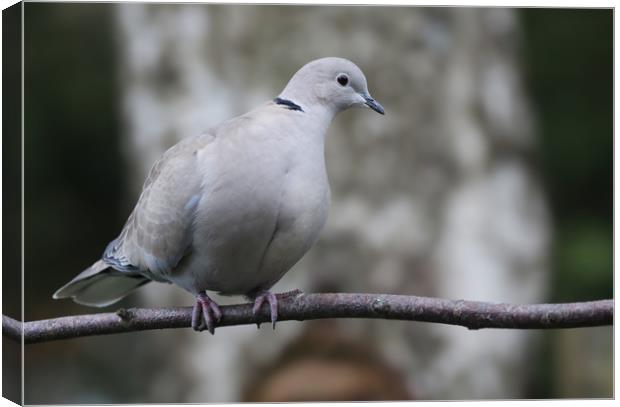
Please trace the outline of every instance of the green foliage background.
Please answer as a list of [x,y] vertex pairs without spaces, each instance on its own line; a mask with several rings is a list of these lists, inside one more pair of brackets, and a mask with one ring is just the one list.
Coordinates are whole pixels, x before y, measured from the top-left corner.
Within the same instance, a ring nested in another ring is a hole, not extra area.
[[522,13],[525,40],[526,73],[537,116],[539,129],[542,173],[551,203],[555,226],[555,232],[553,301],[572,301],[612,297],[613,235],[613,16],[611,10],[524,9]]
[[[613,14],[611,10],[525,9],[521,11],[525,43],[526,77],[537,118],[540,147],[539,163],[550,203],[554,226],[554,242],[552,257],[552,301],[580,301],[613,297]],[[613,385],[610,351],[602,360],[583,355],[594,346],[611,346],[611,329],[602,328],[589,331],[555,331],[545,332],[536,374],[532,381],[532,394],[536,397],[600,397],[601,388],[611,397]],[[586,363],[594,364],[595,377],[580,377],[578,365]],[[602,336],[607,342],[598,342]]]

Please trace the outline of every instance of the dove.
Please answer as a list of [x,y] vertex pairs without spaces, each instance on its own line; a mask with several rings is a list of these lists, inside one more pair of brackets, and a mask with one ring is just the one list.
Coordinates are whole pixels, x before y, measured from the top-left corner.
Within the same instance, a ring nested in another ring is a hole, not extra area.
[[107,245],[101,258],[56,292],[52,298],[71,298],[79,304],[98,307],[111,305],[142,285],[152,281],[174,284],[194,295],[196,299],[192,314],[192,328],[197,331],[207,330],[212,334],[222,315],[220,306],[207,295],[208,290],[229,296],[242,295],[254,302],[254,315],[268,302],[273,327],[278,319],[278,299],[270,290],[311,248],[327,220],[331,194],[326,170],[324,145],[328,129],[336,114],[351,107],[367,107],[381,114],[385,113],[383,107],[369,95],[365,75],[353,62],[336,56],[311,61],[298,70],[277,97],[242,115],[223,122],[196,136],[185,138],[165,152],[151,168],[135,207],[118,236]]

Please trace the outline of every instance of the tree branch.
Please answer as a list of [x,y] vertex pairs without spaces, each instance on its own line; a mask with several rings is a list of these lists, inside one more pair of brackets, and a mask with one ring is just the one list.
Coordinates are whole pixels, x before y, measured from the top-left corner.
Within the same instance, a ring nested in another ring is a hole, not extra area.
[[[350,294],[344,293],[304,294],[298,291],[279,295],[279,321],[336,318],[366,318],[432,322],[462,326],[472,329],[490,328],[533,329],[569,328],[608,325],[613,323],[613,300],[557,304],[540,304],[518,305],[410,296],[378,294]],[[105,313],[71,316],[23,323],[24,344],[28,344],[87,336],[120,333],[146,330],[190,327],[192,307],[177,308],[145,309],[139,308],[121,309],[114,313]],[[253,316],[251,304],[221,306],[223,316],[218,326],[243,325],[269,321],[268,305],[264,305],[257,316]],[[3,335],[20,342],[22,333],[22,323],[3,315]]]

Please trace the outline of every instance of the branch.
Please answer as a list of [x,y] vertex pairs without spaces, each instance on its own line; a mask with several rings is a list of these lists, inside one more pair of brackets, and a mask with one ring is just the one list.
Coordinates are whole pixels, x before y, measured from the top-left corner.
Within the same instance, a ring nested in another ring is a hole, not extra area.
[[[490,328],[535,329],[571,328],[609,325],[613,323],[613,300],[557,304],[543,304],[517,305],[397,295],[375,294],[304,294],[298,291],[279,295],[279,321],[336,318],[366,318],[432,322],[462,326],[472,329]],[[114,313],[105,313],[71,316],[23,323],[24,344],[28,344],[87,336],[120,333],[146,330],[191,327],[191,307],[175,308],[145,309],[141,308],[121,309]],[[221,306],[223,316],[218,326],[243,325],[269,321],[268,305],[264,305],[257,316],[253,316],[251,304]],[[3,335],[20,342],[22,323],[3,315]]]

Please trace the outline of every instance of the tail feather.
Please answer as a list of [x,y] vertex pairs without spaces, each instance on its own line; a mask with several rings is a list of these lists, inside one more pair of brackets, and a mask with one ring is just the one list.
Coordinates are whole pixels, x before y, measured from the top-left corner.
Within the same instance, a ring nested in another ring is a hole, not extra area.
[[71,298],[77,303],[90,306],[103,307],[113,304],[121,299],[138,287],[149,282],[150,280],[140,275],[115,273],[101,260],[99,260],[68,283],[59,289],[53,296],[54,299],[67,298]]

